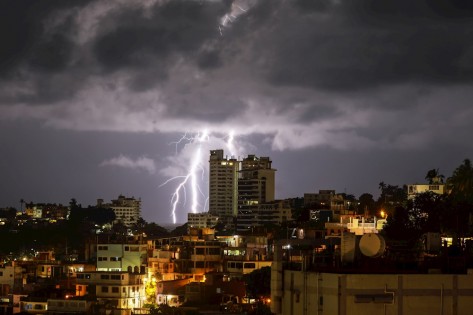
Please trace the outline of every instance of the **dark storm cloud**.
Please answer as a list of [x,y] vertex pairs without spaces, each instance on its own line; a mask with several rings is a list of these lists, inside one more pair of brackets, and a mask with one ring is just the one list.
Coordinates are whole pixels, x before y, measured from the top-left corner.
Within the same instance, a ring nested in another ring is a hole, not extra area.
[[39,69],[45,71],[52,71],[52,72],[64,70],[70,60],[72,49],[73,51],[73,43],[68,39],[64,36],[60,34],[52,34],[49,38],[42,41],[35,48],[35,52],[31,58],[30,63],[31,66]]
[[87,5],[88,1],[73,0],[69,1],[56,0],[46,1],[25,0],[23,1],[7,0],[0,3],[0,37],[2,41],[0,48],[0,73],[7,74],[12,71],[17,67],[25,63],[31,63],[46,71],[51,70],[59,70],[63,68],[71,48],[71,43],[65,38],[58,34],[51,36],[44,37],[45,33],[45,21],[60,10],[70,10],[75,7]]
[[[409,6],[406,1],[311,1],[307,0],[285,1],[262,0],[212,1],[177,0],[167,1],[117,1],[94,1],[80,8],[49,7],[35,25],[41,26],[31,45],[33,52],[16,67],[14,79],[6,79],[0,93],[2,104],[40,104],[42,108],[32,116],[44,118],[50,125],[83,130],[118,130],[175,132],[180,128],[241,129],[246,133],[263,133],[285,138],[276,146],[282,150],[295,144],[299,147],[332,143],[330,137],[350,132],[369,140],[370,127],[369,120],[388,111],[416,110],[423,96],[415,91],[424,89],[429,94],[435,93],[436,86],[468,83],[473,75],[473,48],[468,26],[473,24],[468,14],[451,4],[448,10],[440,10],[439,2],[419,1]],[[316,140],[290,141],[294,137],[308,137],[315,129],[319,135]],[[11,115],[18,118],[25,107],[16,107]],[[373,114],[371,109],[382,110]]]
[[473,5],[470,1],[456,0],[447,1],[437,0],[421,0],[417,1],[401,0],[388,0],[384,1],[368,0],[362,0],[360,1],[346,2],[346,7],[353,16],[357,16],[362,18],[366,21],[376,20],[385,23],[399,22],[406,19],[415,18],[430,18],[434,19],[445,18],[471,18],[473,14]]
[[197,63],[200,69],[211,69],[220,67],[222,65],[222,61],[218,52],[216,51],[203,51],[205,52],[200,53],[197,59]]
[[294,0],[294,4],[301,9],[302,13],[310,13],[313,11],[323,11],[327,10],[333,6],[333,1],[329,0],[316,0],[318,1],[310,0]]
[[[74,28],[70,15],[75,10],[87,5],[90,1],[26,1],[3,1],[0,5],[0,35],[2,39],[0,46],[0,62],[1,84],[4,89],[0,94],[1,105],[20,103],[33,104],[51,104],[62,100],[71,99],[80,88],[83,82],[83,74],[77,72],[73,63],[73,53],[78,47],[70,38]],[[61,20],[56,18],[62,16]]]
[[341,90],[360,89],[407,82],[416,83],[447,83],[470,82],[473,78],[473,60],[472,56],[473,34],[469,31],[473,25],[473,13],[469,5],[466,10],[455,4],[443,4],[439,1],[408,1],[367,1],[343,2],[319,6],[303,1],[295,1],[293,8],[286,2],[273,9],[273,23],[261,32],[262,43],[258,51],[266,50],[266,61],[263,71],[267,71],[267,78],[273,84],[279,86],[304,86],[314,88]]
[[[222,123],[227,120],[233,117],[236,117],[247,109],[248,105],[239,98],[238,95],[229,97],[222,102],[218,95],[213,95],[209,93],[205,93],[205,88],[203,91],[190,94],[182,93],[169,99],[165,99],[166,102],[173,105],[168,106],[163,114],[164,118],[174,118],[194,120],[203,122],[203,124],[208,123],[218,122]],[[187,127],[183,126],[184,130]],[[199,104],[198,107],[194,105]]]
[[[161,72],[165,73],[172,62],[168,63],[166,59],[172,57],[176,53],[189,54],[199,50],[204,42],[217,36],[219,20],[229,9],[230,1],[218,2],[203,2],[178,0],[167,2],[163,4],[158,3],[148,12],[149,16],[145,18],[143,10],[120,11],[116,16],[112,14],[104,21],[104,26],[111,22],[107,19],[112,19],[115,23],[119,22],[115,28],[100,35],[95,41],[94,52],[99,62],[109,71],[130,67],[135,68],[145,68],[158,63]],[[209,61],[203,62],[209,65]]]

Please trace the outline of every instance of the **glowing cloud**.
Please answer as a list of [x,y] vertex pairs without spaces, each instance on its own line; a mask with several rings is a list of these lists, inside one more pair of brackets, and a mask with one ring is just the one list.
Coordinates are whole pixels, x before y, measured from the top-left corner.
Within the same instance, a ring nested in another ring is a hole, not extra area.
[[155,163],[152,159],[145,157],[140,157],[134,160],[132,158],[122,155],[117,156],[119,157],[115,157],[108,160],[103,161],[99,166],[117,166],[125,168],[134,169],[138,169],[144,170],[153,175],[156,171]]

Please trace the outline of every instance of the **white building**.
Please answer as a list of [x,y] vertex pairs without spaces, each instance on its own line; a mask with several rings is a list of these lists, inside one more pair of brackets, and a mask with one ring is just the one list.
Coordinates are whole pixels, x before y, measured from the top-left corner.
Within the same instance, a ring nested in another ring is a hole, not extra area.
[[22,288],[23,283],[22,282],[22,267],[13,265],[14,266],[6,266],[0,267],[0,295],[4,296],[12,293],[14,289],[18,289]]
[[209,212],[220,217],[233,217],[237,215],[238,197],[238,173],[240,162],[233,158],[224,157],[224,151],[220,149],[210,151],[209,168]]
[[103,203],[103,199],[97,199],[97,207],[107,208],[111,208],[114,212],[116,216],[116,222],[120,221],[127,226],[130,226],[137,223],[139,218],[141,217],[141,199],[135,199],[134,197],[128,198],[120,194],[116,200],[112,200],[111,203]]
[[141,272],[147,265],[147,244],[108,244],[97,244],[97,271],[124,271]]
[[98,271],[96,272],[85,272],[77,274],[76,291],[76,296],[83,296],[87,294],[96,297],[99,302],[107,303],[114,308],[127,309],[139,308],[143,307],[146,298],[145,287],[145,282],[146,274],[140,273],[116,272],[104,272]]
[[205,212],[207,213],[188,213],[188,220],[187,222],[189,227],[198,228],[210,228],[214,227],[217,223],[219,218],[215,215]]
[[446,193],[446,185],[442,183],[435,183],[433,184],[414,184],[408,185],[408,199],[411,200],[413,199],[419,194],[427,192],[432,192],[436,194],[440,194],[441,195]]

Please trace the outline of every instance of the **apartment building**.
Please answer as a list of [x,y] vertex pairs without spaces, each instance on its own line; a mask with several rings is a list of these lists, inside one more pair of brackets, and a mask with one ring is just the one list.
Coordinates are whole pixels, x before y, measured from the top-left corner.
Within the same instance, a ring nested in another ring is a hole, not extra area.
[[343,194],[337,194],[335,190],[319,190],[319,193],[304,193],[304,207],[311,207],[312,210],[317,210],[324,209],[329,210],[332,212],[331,216],[334,220],[338,220],[341,215],[351,215],[355,214],[355,206],[352,201],[344,198]]
[[54,220],[56,221],[65,219],[67,216],[69,211],[68,207],[64,206],[60,204],[50,204],[40,203],[36,204],[32,203],[25,203],[25,214],[29,217],[33,219],[43,219]]
[[97,258],[96,256],[97,271],[118,271],[141,272],[147,265],[148,247],[146,244],[142,244],[138,243],[98,243],[97,246]]
[[[266,223],[278,224],[291,218],[291,212],[289,204],[284,202],[275,202],[275,174],[276,170],[272,168],[272,160],[268,157],[258,157],[254,155],[249,155],[241,160],[225,157],[222,149],[210,151],[209,168],[210,168],[209,183],[209,213],[218,216],[220,221],[226,223],[227,227],[242,231],[248,230]],[[202,222],[192,222],[193,226],[203,226]],[[201,218],[193,216],[192,220],[196,220]]]
[[222,218],[237,216],[238,202],[238,174],[240,162],[233,158],[224,157],[224,150],[210,150],[209,169],[209,213],[210,213]]
[[22,277],[23,268],[13,262],[12,265],[5,265],[0,267],[0,296],[5,296],[11,293],[15,290],[21,289],[23,284],[23,275]]
[[111,208],[114,212],[116,216],[116,220],[121,222],[127,226],[131,226],[137,223],[139,218],[141,217],[141,199],[136,199],[133,197],[126,197],[121,195],[116,199],[111,201],[111,203],[104,203],[102,198],[97,200],[97,207],[107,208]]
[[419,194],[427,192],[430,192],[441,195],[446,193],[446,185],[442,183],[435,183],[433,184],[412,184],[408,185],[408,199],[411,200],[413,199]]
[[237,230],[242,231],[249,230],[266,222],[274,222],[277,216],[273,202],[275,198],[275,174],[276,170],[272,168],[272,162],[269,157],[261,157],[259,158],[254,155],[249,155],[241,161],[241,168],[238,183],[238,203]]
[[219,217],[209,212],[204,212],[206,213],[188,213],[188,219],[187,223],[190,228],[213,228],[218,223],[219,219]]
[[139,308],[143,307],[146,299],[145,286],[145,282],[146,274],[142,273],[116,272],[96,271],[94,272],[85,272],[77,274],[76,285],[76,296],[83,296],[87,294],[93,297],[96,297],[99,303],[106,304],[114,308],[127,309]]
[[159,281],[165,281],[174,280],[179,278],[175,272],[175,267],[174,260],[179,257],[178,252],[169,248],[165,249],[161,250],[162,249],[152,250],[152,256],[148,258],[148,273],[150,278],[154,277]]

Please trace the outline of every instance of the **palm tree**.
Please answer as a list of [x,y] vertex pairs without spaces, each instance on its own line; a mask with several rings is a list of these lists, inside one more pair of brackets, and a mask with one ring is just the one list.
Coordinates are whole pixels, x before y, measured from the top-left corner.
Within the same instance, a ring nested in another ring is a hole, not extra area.
[[443,175],[439,173],[439,169],[438,168],[436,169],[432,169],[428,171],[425,177],[429,184],[436,184],[443,183],[444,181],[444,175]]

